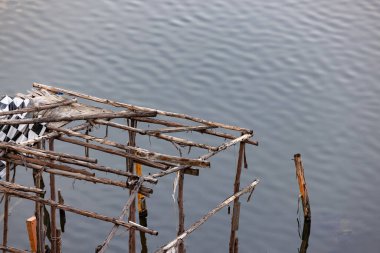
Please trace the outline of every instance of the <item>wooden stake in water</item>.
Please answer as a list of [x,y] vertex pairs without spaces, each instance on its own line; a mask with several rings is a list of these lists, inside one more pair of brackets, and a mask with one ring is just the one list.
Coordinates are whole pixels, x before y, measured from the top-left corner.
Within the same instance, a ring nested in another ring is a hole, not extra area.
[[[9,195],[5,193],[4,195],[5,199],[4,208],[4,218],[3,237],[3,245],[6,246],[7,246],[8,232],[8,227],[9,201]],[[8,161],[6,164],[6,181],[9,182],[10,178],[10,164]],[[3,250],[3,253],[7,252],[5,251],[7,250]]]

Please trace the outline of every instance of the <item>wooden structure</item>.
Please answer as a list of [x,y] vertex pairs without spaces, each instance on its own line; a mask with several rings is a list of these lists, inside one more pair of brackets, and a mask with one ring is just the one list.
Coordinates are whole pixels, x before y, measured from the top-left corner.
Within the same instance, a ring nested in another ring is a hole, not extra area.
[[[163,177],[173,173],[177,173],[178,187],[177,199],[179,211],[178,237],[172,242],[158,250],[158,252],[185,252],[183,239],[215,213],[233,201],[233,207],[231,223],[231,232],[229,252],[238,252],[238,240],[237,233],[239,221],[240,206],[239,197],[243,194],[253,191],[259,180],[254,181],[245,188],[240,189],[240,177],[243,165],[246,165],[245,151],[246,145],[259,145],[252,139],[253,131],[245,128],[214,122],[183,114],[163,111],[100,98],[42,84],[34,83],[34,90],[25,95],[17,94],[21,97],[26,97],[34,101],[33,107],[0,113],[0,115],[9,115],[23,112],[34,113],[32,118],[13,120],[0,120],[0,125],[12,125],[42,123],[46,124],[47,130],[44,135],[21,143],[0,142],[1,160],[7,162],[6,181],[0,181],[0,191],[5,195],[3,239],[0,249],[4,252],[36,252],[45,252],[47,235],[51,238],[51,252],[61,252],[61,230],[57,228],[57,211],[61,216],[68,212],[112,223],[113,227],[105,237],[104,241],[96,248],[96,252],[105,252],[112,238],[120,227],[129,230],[128,252],[132,253],[136,252],[136,231],[145,234],[157,235],[158,231],[136,222],[136,213],[142,212],[144,204],[140,203],[137,211],[136,200],[142,201],[153,193],[152,187]],[[185,211],[183,205],[184,175],[198,176],[200,168],[210,167],[210,158],[229,148],[239,143],[239,150],[235,181],[233,187],[232,195],[186,231],[184,224]],[[64,203],[55,181],[55,177],[64,177],[129,189],[129,197],[118,217],[110,217],[87,210],[79,209]],[[8,245],[7,238],[9,228],[8,219],[9,198],[20,198],[34,201],[36,221],[32,218],[28,223],[28,230],[32,231],[29,237],[32,251],[16,249]],[[136,136],[159,139],[176,146],[187,147],[196,149],[200,155],[196,157],[169,154],[140,148],[136,140]],[[90,157],[90,149],[117,156],[126,158],[126,168],[122,169],[101,165],[97,158]],[[20,165],[33,171],[35,186],[25,186],[17,183],[17,178],[10,177],[12,171],[16,171]],[[109,131],[127,131],[126,142],[114,141],[106,137],[100,137],[89,133],[101,125]],[[193,132],[211,136],[219,145],[201,143],[177,136],[178,133],[185,134]],[[86,155],[71,154],[54,151],[59,142],[84,147]],[[44,217],[47,211],[46,206],[50,207],[50,232],[45,228]],[[156,173],[144,175],[141,166],[157,169]],[[50,197],[45,192],[43,179],[45,174],[49,176],[49,184],[45,184],[49,189]],[[106,176],[115,175],[123,179],[118,180]],[[121,123],[116,119],[126,119],[126,123]]]

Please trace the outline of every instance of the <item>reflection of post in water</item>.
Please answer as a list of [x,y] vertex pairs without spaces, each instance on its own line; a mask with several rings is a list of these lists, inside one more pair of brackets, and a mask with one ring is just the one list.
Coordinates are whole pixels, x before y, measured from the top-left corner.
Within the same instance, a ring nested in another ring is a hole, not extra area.
[[[147,225],[147,218],[148,212],[146,206],[146,201],[144,195],[138,193],[138,206],[139,218],[139,222],[141,225],[146,227]],[[146,236],[144,232],[140,231],[141,252],[142,253],[148,253],[147,242]],[[135,165],[136,173],[138,176],[142,176],[142,168],[141,164],[137,163]]]
[[300,153],[294,155],[294,159],[296,170],[296,175],[299,186],[301,201],[302,199],[302,204],[304,216],[304,222],[302,234],[302,240],[301,245],[299,251],[301,253],[305,253],[307,252],[309,236],[310,236],[311,222],[311,213],[308,192],[304,175],[304,171]]

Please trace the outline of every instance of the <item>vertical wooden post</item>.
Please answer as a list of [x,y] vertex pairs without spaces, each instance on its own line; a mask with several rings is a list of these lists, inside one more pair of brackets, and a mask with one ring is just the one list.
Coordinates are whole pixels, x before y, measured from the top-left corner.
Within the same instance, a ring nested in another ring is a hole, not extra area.
[[[53,204],[51,207],[51,251],[52,253],[56,253],[56,244],[57,240],[56,231],[56,208]],[[55,176],[54,174],[50,174],[50,197],[52,201],[55,201],[56,199],[55,180]],[[54,151],[54,139],[52,138],[50,139],[49,140],[49,149],[50,151]]]
[[307,186],[306,183],[304,174],[304,170],[301,158],[301,154],[295,154],[294,157],[295,166],[296,170],[296,175],[299,187],[301,197],[304,216],[304,224],[302,234],[302,240],[299,252],[302,253],[306,253],[308,246],[308,242],[310,234],[311,222],[311,212],[309,199]]
[[[135,229],[130,227],[129,232],[129,253],[135,253],[136,251],[136,244]],[[135,217],[136,211],[136,203],[135,199],[134,199],[130,207],[129,214],[129,221],[135,222],[136,220],[136,215]],[[130,146],[134,146],[136,145],[135,141],[136,133],[131,131],[129,131],[129,141],[128,145]],[[127,159],[127,170],[132,173],[134,173],[134,164],[133,160],[129,159]],[[137,121],[132,119],[130,123],[132,127],[137,127]],[[130,193],[131,195],[131,191],[130,189]]]
[[56,253],[60,253],[62,252],[61,247],[61,231],[62,230],[58,229],[56,231],[56,238],[57,236],[56,245]]
[[[229,246],[229,253],[237,253],[238,247],[238,243],[237,232],[239,224],[240,206],[239,198],[234,199],[233,209],[231,223],[231,230]],[[245,149],[245,144],[242,142],[240,142],[236,173],[235,177],[234,188],[234,194],[238,192],[240,187],[240,179]]]
[[[37,248],[37,252],[39,253],[43,253],[45,249],[44,236],[44,226],[43,222],[44,218],[43,217],[44,215],[43,204],[39,203],[40,202],[35,202],[36,213],[37,223],[37,242],[38,240]],[[41,189],[42,187],[42,175],[43,171],[40,171],[35,174],[36,186],[36,187]],[[38,144],[37,142],[37,148],[41,148],[43,145],[44,147],[43,143],[39,142]],[[37,193],[37,196],[41,198],[40,194]]]
[[308,192],[304,175],[304,171],[302,162],[301,158],[301,154],[296,154],[294,155],[294,159],[296,170],[296,176],[298,181],[301,197],[304,215],[305,219],[311,219],[311,213]]
[[31,251],[32,253],[36,253],[37,251],[37,237],[36,233],[37,233],[36,229],[36,225],[37,221],[35,216],[31,216],[33,217],[28,218],[26,222],[26,225],[29,239]]
[[[4,207],[4,217],[3,236],[3,246],[7,247],[8,231],[8,227],[9,209],[9,197],[7,193],[4,193],[5,200]],[[10,164],[8,161],[6,164],[6,181],[9,182],[10,178]],[[5,251],[7,250],[3,250],[3,253],[7,252]]]
[[[177,203],[178,201],[179,219],[179,224],[178,229],[177,236],[181,235],[185,230],[184,221],[185,217],[184,210],[183,202],[184,182],[184,174],[183,170],[179,170],[181,171],[178,171],[179,175],[178,184],[178,196]],[[178,246],[178,253],[185,253],[184,241],[181,241]]]

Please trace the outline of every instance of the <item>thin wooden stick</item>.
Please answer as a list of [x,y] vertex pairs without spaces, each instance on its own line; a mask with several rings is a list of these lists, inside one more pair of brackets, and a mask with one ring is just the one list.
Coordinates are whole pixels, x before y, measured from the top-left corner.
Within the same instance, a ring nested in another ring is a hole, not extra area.
[[231,130],[238,131],[245,133],[253,133],[253,131],[249,129],[243,128],[237,126],[233,126],[216,122],[209,121],[199,118],[193,117],[189,115],[170,112],[163,111],[145,107],[137,106],[129,104],[114,101],[107,99],[98,98],[93,96],[83,94],[76,92],[50,86],[36,83],[32,83],[34,87],[51,91],[56,92],[60,92],[85,99],[90,100],[101,103],[112,105],[116,107],[123,107],[133,111],[157,112],[157,114],[178,118],[184,119],[200,123],[212,126],[215,126]]
[[[181,138],[176,137],[163,134],[160,133],[154,130],[151,131],[147,130],[143,130],[136,128],[135,128],[121,124],[108,121],[104,120],[95,120],[94,122],[99,124],[106,125],[125,130],[136,132],[144,135],[144,134],[155,137],[161,139],[176,143],[181,145],[198,147],[199,148],[210,150],[216,150],[217,148],[206,144],[198,143]],[[207,128],[213,128],[211,127],[205,127]],[[203,127],[204,130],[206,128],[204,127]],[[165,130],[168,131],[170,130]]]
[[19,198],[28,199],[38,203],[51,206],[54,205],[58,209],[65,210],[65,211],[81,215],[87,217],[96,219],[115,224],[122,226],[129,229],[133,227],[138,230],[154,235],[156,235],[159,233],[157,231],[147,228],[135,223],[125,222],[121,220],[113,218],[93,212],[85,210],[78,209],[64,204],[60,204],[51,200],[45,199],[32,195],[8,189],[0,186],[0,192],[8,193],[8,194],[19,197]]
[[[2,243],[5,247],[7,246],[8,234],[8,230],[9,206],[9,201],[10,199],[7,193],[4,194],[5,199],[4,208],[4,216],[3,235],[3,243]],[[6,181],[9,182],[10,178],[10,164],[8,161],[6,164]],[[3,253],[5,253],[6,252],[3,248]]]
[[245,134],[229,142],[227,142],[219,146],[216,151],[209,152],[209,153],[204,155],[200,157],[200,159],[205,160],[206,160],[215,155],[221,151],[222,151],[233,145],[234,145],[240,142],[241,143],[248,139],[252,137],[252,134]]
[[208,129],[217,128],[216,126],[190,126],[186,127],[180,127],[164,128],[152,130],[147,130],[144,132],[153,134],[162,133],[167,133],[182,132],[195,131],[199,131],[201,132]]
[[189,235],[198,228],[212,216],[226,206],[237,198],[244,194],[252,191],[256,186],[259,182],[259,180],[255,180],[249,185],[238,192],[234,194],[222,202],[216,207],[210,211],[204,216],[196,222],[191,225],[191,226],[175,239],[167,244],[156,251],[156,253],[163,253],[168,251],[177,246],[180,241],[181,241]]
[[[136,251],[136,240],[135,231],[133,228],[129,230],[129,253],[135,253]],[[132,198],[131,203],[129,210],[129,215],[128,220],[132,222],[136,222],[136,196],[135,194]],[[131,131],[128,132],[129,136],[128,146],[135,147],[136,145],[136,133]],[[130,173],[134,173],[134,161],[129,159],[127,159],[127,169]],[[135,128],[137,127],[137,121],[135,120],[131,120],[131,126]],[[130,198],[132,195],[132,191],[130,191]],[[130,152],[133,150],[127,150]]]
[[123,157],[128,158],[147,166],[164,170],[168,169],[169,166],[159,163],[155,162],[151,162],[151,161],[136,157],[124,151],[117,150],[97,145],[80,141],[78,140],[73,139],[64,137],[58,137],[57,139],[68,143],[75,144],[81,146],[87,147],[92,149],[101,151],[107,153]]
[[[159,119],[153,118],[134,118],[141,122],[149,123],[167,126],[170,127],[190,127],[188,126],[177,122],[173,122]],[[218,132],[213,130],[205,129],[207,130],[202,130],[198,131],[197,129],[197,132],[205,133],[211,135],[221,137],[227,139],[236,139],[237,137],[233,135],[221,132]],[[256,141],[251,140],[247,140],[244,142],[253,145],[258,146],[258,142]]]
[[143,158],[152,161],[160,160],[180,164],[203,167],[210,167],[210,162],[198,159],[193,159],[174,156],[168,155],[163,154],[135,147],[118,143],[101,138],[99,138],[89,135],[87,135],[72,131],[72,130],[54,127],[48,127],[52,130],[64,133],[70,136],[73,136],[88,140],[94,141],[100,143],[110,146],[126,150],[132,151],[133,155],[137,156],[139,158]]
[[[109,179],[105,178],[101,178],[93,176],[88,176],[77,173],[73,173],[71,172],[54,169],[50,169],[43,166],[38,165],[31,163],[26,163],[25,161],[19,160],[14,160],[14,164],[19,165],[23,165],[27,168],[34,169],[32,170],[44,171],[48,173],[62,176],[79,180],[88,181],[94,183],[101,183],[101,184],[117,186],[123,188],[129,188],[130,184],[126,182],[116,181]],[[143,194],[145,196],[149,197],[152,192],[153,194],[153,190],[144,186],[143,185],[140,189],[139,193]],[[7,161],[9,160],[7,159],[3,159]]]
[[[179,173],[178,186],[178,196],[177,200],[179,213],[178,215],[179,223],[178,227],[177,236],[181,235],[185,230],[185,224],[184,226],[185,219],[185,215],[183,203],[184,193],[183,195],[184,187],[184,175],[183,170],[181,170],[177,173]],[[184,253],[185,251],[185,249],[183,241],[180,241],[178,247],[178,253]]]
[[17,161],[21,164],[25,163],[29,164],[33,164],[47,167],[52,168],[63,171],[80,174],[88,176],[94,176],[95,174],[83,169],[78,169],[70,167],[65,165],[57,164],[39,159],[29,157],[21,156],[23,155],[6,154],[5,156],[5,160],[12,161],[12,160]]
[[104,118],[120,118],[143,117],[155,117],[157,113],[153,112],[135,112],[121,111],[123,112],[103,113],[89,114],[77,115],[61,117],[45,117],[25,119],[9,120],[0,120],[0,125],[9,125],[30,124],[41,123],[58,122],[67,121],[82,120],[86,120]]
[[[239,225],[240,206],[239,197],[234,200],[231,222],[231,230],[229,246],[229,252],[232,253],[237,253],[236,250],[238,248],[237,243],[237,232]],[[242,167],[243,164],[245,144],[241,142],[240,141],[238,159],[235,178],[234,187],[234,193],[238,193],[240,186],[240,179]]]
[[151,177],[156,178],[162,177],[167,175],[170,174],[174,173],[181,170],[185,170],[191,168],[191,166],[175,166],[177,167],[172,167],[169,169],[168,169],[165,171],[151,175]]
[[[121,213],[118,219],[122,221],[129,210],[132,203],[138,193],[138,190],[140,186],[141,186],[143,182],[142,178],[140,178],[140,179],[132,191],[127,202],[123,208]],[[115,235],[119,226],[118,225],[114,225],[103,243],[97,247],[96,252],[97,253],[104,253],[108,246],[110,242]]]
[[8,246],[0,245],[0,249],[4,251],[3,252],[19,253],[31,253],[28,251],[22,250],[12,247]]
[[40,194],[44,194],[46,191],[44,190],[32,187],[28,187],[14,183],[9,182],[0,180],[0,186],[2,186],[11,189],[26,192],[31,192]]
[[[51,208],[51,251],[52,253],[56,253],[56,207],[52,205]],[[53,201],[57,200],[56,199],[55,179],[55,175],[54,174],[50,174],[50,199]],[[50,151],[54,151],[54,139],[49,139],[49,149]]]
[[73,103],[77,102],[77,99],[73,99],[69,100],[66,100],[64,101],[51,104],[44,105],[38,106],[33,105],[32,107],[29,107],[15,110],[7,111],[0,112],[0,116],[9,115],[20,114],[28,112],[36,112],[49,109],[55,108],[57,107],[69,105]]

